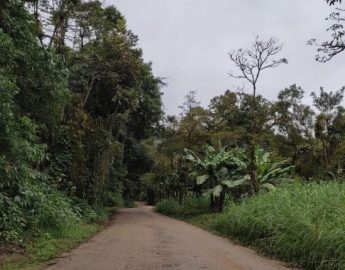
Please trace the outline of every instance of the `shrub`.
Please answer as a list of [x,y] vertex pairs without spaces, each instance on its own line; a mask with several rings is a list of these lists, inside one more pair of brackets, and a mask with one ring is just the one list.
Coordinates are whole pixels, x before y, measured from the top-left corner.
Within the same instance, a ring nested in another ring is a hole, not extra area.
[[69,224],[79,221],[81,216],[80,209],[74,206],[71,200],[65,195],[54,188],[44,183],[32,183],[31,180],[23,183],[22,188],[22,196],[14,200],[10,200],[6,199],[0,200],[0,219],[2,223],[0,227],[0,240],[4,242],[12,242],[21,241],[26,231],[44,231],[59,230]]
[[73,206],[79,217],[84,221],[88,223],[90,223],[95,221],[98,219],[98,215],[96,211],[90,206],[86,200],[83,200],[78,198],[74,198],[73,202]]
[[165,199],[158,203],[155,208],[156,210],[157,211],[163,214],[165,214],[171,216],[180,216],[182,213],[183,207],[174,199]]
[[117,192],[106,191],[103,196],[103,202],[104,206],[112,207],[116,206],[117,207],[123,207],[125,203],[121,193]]
[[62,193],[51,187],[45,184],[40,184],[38,185],[32,185],[26,190],[30,190],[31,194],[30,199],[31,210],[29,211],[30,215],[28,218],[31,223],[31,227],[36,227],[40,230],[46,231],[47,230],[58,230],[67,225],[71,223],[79,221],[78,210],[80,209],[73,208],[71,199],[70,199]]
[[175,199],[169,199],[163,200],[156,205],[156,210],[161,213],[172,216],[185,216],[185,217],[198,215],[207,213],[211,212],[209,200],[206,196],[198,197],[186,196],[188,197],[184,198],[181,204]]

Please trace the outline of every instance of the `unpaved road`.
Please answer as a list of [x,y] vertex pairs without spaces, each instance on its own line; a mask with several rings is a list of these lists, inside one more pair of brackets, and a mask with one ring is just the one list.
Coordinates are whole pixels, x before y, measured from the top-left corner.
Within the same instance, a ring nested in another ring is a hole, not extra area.
[[57,260],[55,264],[45,269],[52,270],[165,270],[194,270],[199,269],[222,270],[264,270],[289,269],[278,262],[259,256],[252,250],[232,244],[229,240],[216,236],[189,224],[155,213],[150,206],[130,209],[123,209],[119,210],[113,223],[86,243]]

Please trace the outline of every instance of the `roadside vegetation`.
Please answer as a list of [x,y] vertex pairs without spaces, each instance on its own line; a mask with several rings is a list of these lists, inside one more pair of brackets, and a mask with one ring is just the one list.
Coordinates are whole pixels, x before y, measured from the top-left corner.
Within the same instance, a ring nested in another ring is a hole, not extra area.
[[47,261],[55,258],[64,252],[68,251],[91,237],[104,227],[111,211],[106,211],[97,218],[97,222],[93,221],[93,222],[81,220],[66,224],[58,228],[49,230],[41,231],[35,235],[32,235],[25,237],[21,246],[22,250],[15,246],[7,246],[6,255],[0,258],[0,269],[8,270],[25,269],[38,269]]
[[157,211],[171,216],[180,218],[191,223],[236,241],[247,246],[255,248],[265,254],[308,269],[344,269],[345,263],[344,250],[345,232],[345,216],[344,212],[345,206],[345,183],[328,182],[326,183],[296,183],[282,186],[271,192],[265,192],[253,197],[244,199],[239,202],[227,201],[224,212],[215,214],[210,212],[202,214],[199,209],[203,209],[204,201],[198,204],[183,203],[181,208],[176,200],[164,200],[156,205]]
[[179,218],[184,218],[193,217],[199,215],[210,213],[211,211],[209,199],[204,196],[198,197],[193,197],[189,196],[183,199],[182,204],[173,199],[167,199],[163,200],[157,204],[155,208],[159,212],[171,216]]

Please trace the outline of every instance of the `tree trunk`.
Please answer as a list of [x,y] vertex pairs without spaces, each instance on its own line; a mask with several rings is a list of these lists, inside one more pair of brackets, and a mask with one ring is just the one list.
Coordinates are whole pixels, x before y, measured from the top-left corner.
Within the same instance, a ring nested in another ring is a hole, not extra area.
[[250,154],[250,161],[249,170],[251,185],[251,190],[252,194],[256,193],[258,191],[259,187],[257,177],[256,152],[256,145],[257,127],[256,114],[257,114],[256,93],[256,86],[257,85],[253,84],[253,110],[251,127],[251,131]]
[[328,157],[327,152],[325,139],[323,137],[322,140],[322,144],[324,159],[326,170],[329,166]]
[[253,194],[257,192],[258,190],[257,172],[256,160],[255,151],[255,144],[254,142],[251,146],[250,161],[250,165],[249,165],[251,185],[251,191]]
[[219,213],[223,211],[224,207],[225,195],[225,191],[223,190],[218,197],[214,197],[212,193],[211,196],[211,208],[212,212],[217,213]]

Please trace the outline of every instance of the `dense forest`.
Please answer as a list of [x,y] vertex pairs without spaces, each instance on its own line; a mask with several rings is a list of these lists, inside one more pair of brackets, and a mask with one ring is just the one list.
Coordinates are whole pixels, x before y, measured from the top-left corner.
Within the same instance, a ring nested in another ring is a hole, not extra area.
[[0,2],[0,86],[1,90],[0,127],[1,162],[0,205],[0,240],[8,242],[20,240],[28,231],[59,226],[74,219],[93,217],[104,206],[129,202],[139,193],[139,176],[150,169],[152,161],[145,153],[142,140],[154,135],[162,115],[160,86],[163,82],[152,74],[150,64],[143,61],[142,52],[137,45],[138,38],[126,28],[126,20],[114,6],[102,6],[101,1],[32,1],[8,0]]
[[[345,205],[343,186],[345,163],[345,108],[343,104],[345,89],[315,89],[311,94],[312,103],[305,103],[306,92],[296,83],[277,90],[276,100],[269,100],[261,95],[258,85],[261,75],[289,62],[283,55],[283,44],[276,38],[265,39],[258,35],[250,46],[229,52],[230,78],[234,81],[247,81],[248,89],[230,89],[210,100],[208,107],[202,107],[195,90],[187,92],[179,115],[165,115],[162,108],[161,89],[166,82],[153,74],[150,63],[144,62],[142,50],[138,46],[138,37],[127,28],[125,18],[116,7],[103,5],[100,0],[1,0],[0,6],[0,246],[22,246],[24,240],[51,230],[58,230],[71,223],[96,221],[107,207],[132,206],[134,201],[141,200],[157,206],[158,211],[175,216],[198,218],[193,221],[227,236],[235,236],[245,243],[258,246],[270,254],[299,264],[309,269],[340,269],[344,262],[341,241],[335,243],[333,239],[345,239],[344,233],[331,231],[336,227],[341,230],[343,213],[332,217],[330,213],[340,213]],[[327,62],[340,55],[345,50],[343,22],[345,17],[343,3],[338,0],[327,0],[325,4],[335,8],[328,18],[330,23],[330,40],[320,43],[315,39],[309,40],[308,44],[317,46],[316,61]],[[291,232],[302,232],[308,230],[307,236],[297,236],[313,243],[305,246],[288,237]],[[300,251],[299,255],[283,249],[280,240]],[[315,222],[321,214],[328,223]],[[276,244],[276,251],[266,251],[264,246],[269,248]],[[303,212],[304,207],[312,210]]]

